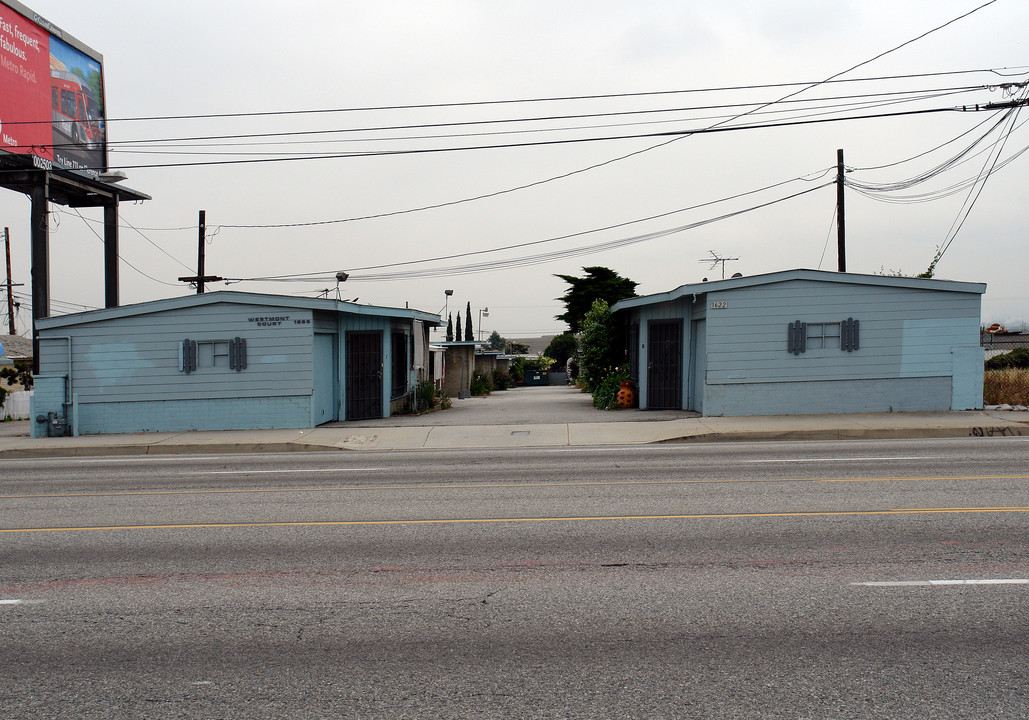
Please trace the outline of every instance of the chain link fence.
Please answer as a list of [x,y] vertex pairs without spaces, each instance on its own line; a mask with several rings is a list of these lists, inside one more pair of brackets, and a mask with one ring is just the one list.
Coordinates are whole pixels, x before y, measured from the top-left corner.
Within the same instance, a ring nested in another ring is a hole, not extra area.
[[981,336],[981,343],[984,347],[986,360],[985,367],[983,401],[986,406],[1029,406],[1029,335],[1018,333],[993,334],[984,332]]

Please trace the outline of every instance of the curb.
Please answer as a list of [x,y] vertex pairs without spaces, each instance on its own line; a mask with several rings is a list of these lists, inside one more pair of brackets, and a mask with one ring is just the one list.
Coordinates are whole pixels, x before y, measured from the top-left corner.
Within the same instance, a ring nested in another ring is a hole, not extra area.
[[[976,433],[968,428],[888,428],[886,429],[845,429],[778,431],[761,431],[742,433],[711,433],[659,440],[651,444],[726,442],[755,442],[801,440],[843,440],[866,439],[905,439],[974,437]],[[1023,433],[1021,429],[1012,429],[1013,436],[1029,436],[1029,428]]]
[[[1029,437],[1029,426],[1003,426],[1003,432],[994,434],[994,427],[986,433],[977,433],[976,428],[962,427],[914,428],[838,428],[776,431],[722,432],[711,431],[697,434],[632,443],[632,445],[790,441],[809,440],[903,439],[982,437]],[[170,455],[249,454],[315,452],[353,452],[352,448],[304,442],[278,442],[260,443],[249,442],[245,443],[177,444],[150,444],[99,446],[94,445],[51,447],[25,447],[0,450],[0,458],[17,459],[38,459],[76,457]],[[418,447],[375,450],[362,449],[368,452],[392,452],[427,449]],[[489,449],[490,446],[469,445],[460,449]],[[561,447],[590,447],[590,445],[573,445],[566,443]],[[527,444],[513,447],[555,447]],[[619,446],[619,442],[605,445]]]
[[346,450],[333,446],[315,445],[303,443],[222,443],[205,445],[200,444],[188,445],[156,445],[94,446],[43,448],[14,448],[0,451],[0,458],[17,459],[37,459],[77,457],[128,456],[203,454],[248,454],[302,452],[342,452]]

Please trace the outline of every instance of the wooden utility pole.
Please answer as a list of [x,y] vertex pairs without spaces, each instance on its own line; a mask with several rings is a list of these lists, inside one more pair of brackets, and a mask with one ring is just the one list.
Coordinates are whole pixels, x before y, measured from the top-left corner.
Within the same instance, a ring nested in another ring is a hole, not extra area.
[[205,272],[206,210],[199,210],[198,231],[199,237],[198,251],[197,294],[204,294]]
[[846,272],[845,228],[844,187],[845,180],[844,175],[845,171],[844,166],[844,152],[842,148],[837,150],[838,171],[837,180],[837,215],[838,237],[838,272]]
[[5,244],[7,277],[6,285],[9,320],[9,335],[16,335],[13,294],[12,269],[10,247],[9,228],[4,227],[4,240]]
[[199,210],[198,233],[198,269],[197,276],[193,277],[178,277],[179,282],[186,282],[195,283],[197,288],[197,294],[205,293],[204,282],[213,282],[223,280],[223,278],[218,276],[209,276],[205,275],[205,257],[206,235],[206,210]]

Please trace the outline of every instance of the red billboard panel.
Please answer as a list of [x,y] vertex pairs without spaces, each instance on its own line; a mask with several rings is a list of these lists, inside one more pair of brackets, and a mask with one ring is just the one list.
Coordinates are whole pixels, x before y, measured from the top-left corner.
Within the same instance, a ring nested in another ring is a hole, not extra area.
[[106,128],[101,57],[55,26],[18,3],[5,0],[0,2],[0,152],[24,154],[38,158],[37,164],[47,164],[97,174],[106,170]]

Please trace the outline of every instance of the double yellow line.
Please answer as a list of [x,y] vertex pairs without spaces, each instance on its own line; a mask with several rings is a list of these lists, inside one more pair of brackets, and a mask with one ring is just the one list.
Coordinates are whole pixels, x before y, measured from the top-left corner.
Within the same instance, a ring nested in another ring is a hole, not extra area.
[[255,528],[286,527],[292,528],[315,527],[345,527],[479,524],[622,521],[699,520],[761,518],[786,518],[949,514],[1024,513],[1029,512],[1029,507],[968,507],[964,508],[921,508],[855,511],[828,511],[761,513],[605,516],[585,517],[547,517],[525,518],[521,517],[495,518],[396,520],[306,521],[286,522],[216,523],[133,525],[111,526],[27,528],[0,529],[0,533],[40,533],[108,531],[198,529]]

